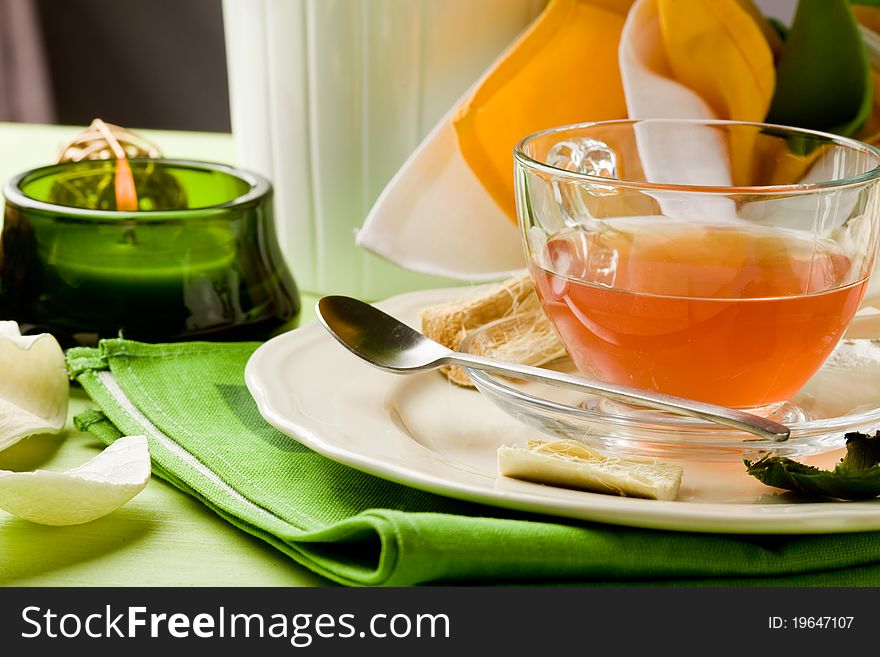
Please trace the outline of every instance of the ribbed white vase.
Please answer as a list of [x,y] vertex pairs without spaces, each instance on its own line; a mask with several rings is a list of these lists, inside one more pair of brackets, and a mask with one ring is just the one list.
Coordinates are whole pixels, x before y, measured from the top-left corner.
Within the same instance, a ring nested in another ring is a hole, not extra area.
[[240,165],[262,172],[275,183],[277,230],[282,250],[302,289],[317,293],[345,293],[372,300],[410,289],[434,286],[449,282],[404,270],[354,246],[354,234],[382,189],[428,131],[520,32],[537,16],[547,0],[223,0],[233,128]]

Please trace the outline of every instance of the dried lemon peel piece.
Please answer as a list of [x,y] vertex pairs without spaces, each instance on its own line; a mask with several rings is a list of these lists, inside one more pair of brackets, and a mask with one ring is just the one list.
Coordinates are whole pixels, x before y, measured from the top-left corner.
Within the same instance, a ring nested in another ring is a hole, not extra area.
[[12,321],[0,321],[0,424],[0,451],[28,436],[43,433],[57,433],[63,429],[67,415],[69,384],[63,352],[55,338],[47,333],[34,336],[22,336],[17,323]]
[[499,446],[497,457],[499,473],[504,476],[538,483],[579,489],[592,492],[669,501],[676,499],[680,488],[683,472],[682,466],[665,462],[629,460],[602,456],[575,440],[561,440],[553,442],[530,441],[527,448],[512,446]]
[[[472,343],[470,351],[479,355],[531,365],[542,365],[565,355],[565,350],[543,312],[531,280],[527,274],[508,280],[481,295],[457,300],[425,308],[421,313],[421,329],[426,336],[453,350],[457,350],[466,334],[504,318],[509,320],[494,326]],[[440,369],[451,382],[466,387],[474,387],[469,378],[461,368],[447,366]]]
[[0,471],[0,508],[16,516],[39,524],[60,526],[86,523],[106,515],[119,508],[144,489],[151,477],[150,457],[146,438],[142,436],[121,437],[90,461],[78,467],[62,472],[39,470],[31,472]]

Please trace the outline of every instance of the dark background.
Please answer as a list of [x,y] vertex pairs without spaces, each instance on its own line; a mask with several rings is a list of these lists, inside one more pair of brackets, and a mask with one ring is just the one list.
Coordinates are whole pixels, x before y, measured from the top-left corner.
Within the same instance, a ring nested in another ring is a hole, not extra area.
[[230,131],[229,106],[221,0],[35,0],[47,58],[57,124],[87,125],[95,116],[125,126],[143,128],[218,131]]

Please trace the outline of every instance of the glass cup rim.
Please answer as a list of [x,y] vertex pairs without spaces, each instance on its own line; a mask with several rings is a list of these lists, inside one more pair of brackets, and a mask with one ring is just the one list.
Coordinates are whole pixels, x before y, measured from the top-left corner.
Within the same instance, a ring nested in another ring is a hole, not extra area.
[[[738,194],[760,195],[801,194],[856,186],[880,179],[880,149],[864,142],[851,138],[815,130],[778,124],[714,119],[647,118],[643,119],[621,119],[585,122],[554,127],[533,133],[521,139],[513,149],[514,159],[519,165],[551,175],[598,184],[651,191],[685,192],[723,195]],[[776,185],[725,186],[721,185],[703,185],[668,183],[659,183],[612,178],[576,172],[556,167],[532,158],[525,150],[530,143],[540,138],[559,133],[610,125],[634,125],[641,123],[680,125],[732,126],[736,125],[767,128],[820,138],[873,156],[877,163],[875,167],[861,174],[827,181]]]
[[224,173],[247,183],[249,187],[247,191],[223,203],[187,208],[168,210],[147,210],[127,211],[91,209],[62,205],[40,200],[27,195],[20,186],[26,179],[39,175],[50,175],[53,171],[90,162],[97,164],[105,163],[110,160],[84,160],[77,162],[61,162],[34,168],[20,173],[10,178],[3,187],[3,194],[6,202],[20,209],[35,211],[63,218],[95,221],[129,219],[157,221],[166,220],[177,221],[224,213],[229,210],[241,208],[260,202],[272,193],[272,186],[268,179],[252,171],[220,163],[188,159],[166,158],[130,158],[131,163],[151,162],[178,168]]

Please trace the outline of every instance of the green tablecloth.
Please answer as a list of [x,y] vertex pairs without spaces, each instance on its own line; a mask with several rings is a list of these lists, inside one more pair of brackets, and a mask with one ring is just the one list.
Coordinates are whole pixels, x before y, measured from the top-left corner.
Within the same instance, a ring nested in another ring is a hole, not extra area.
[[68,369],[101,408],[77,417],[77,424],[109,443],[123,435],[146,435],[156,474],[202,501],[232,524],[271,543],[293,559],[341,583],[356,585],[407,585],[438,582],[491,583],[556,583],[753,586],[880,585],[880,532],[802,536],[741,536],[648,530],[552,518],[466,503],[374,477],[321,456],[266,424],[244,385],[245,365],[258,343],[215,343],[147,344],[121,339],[104,340],[97,348],[78,348],[67,352]]

